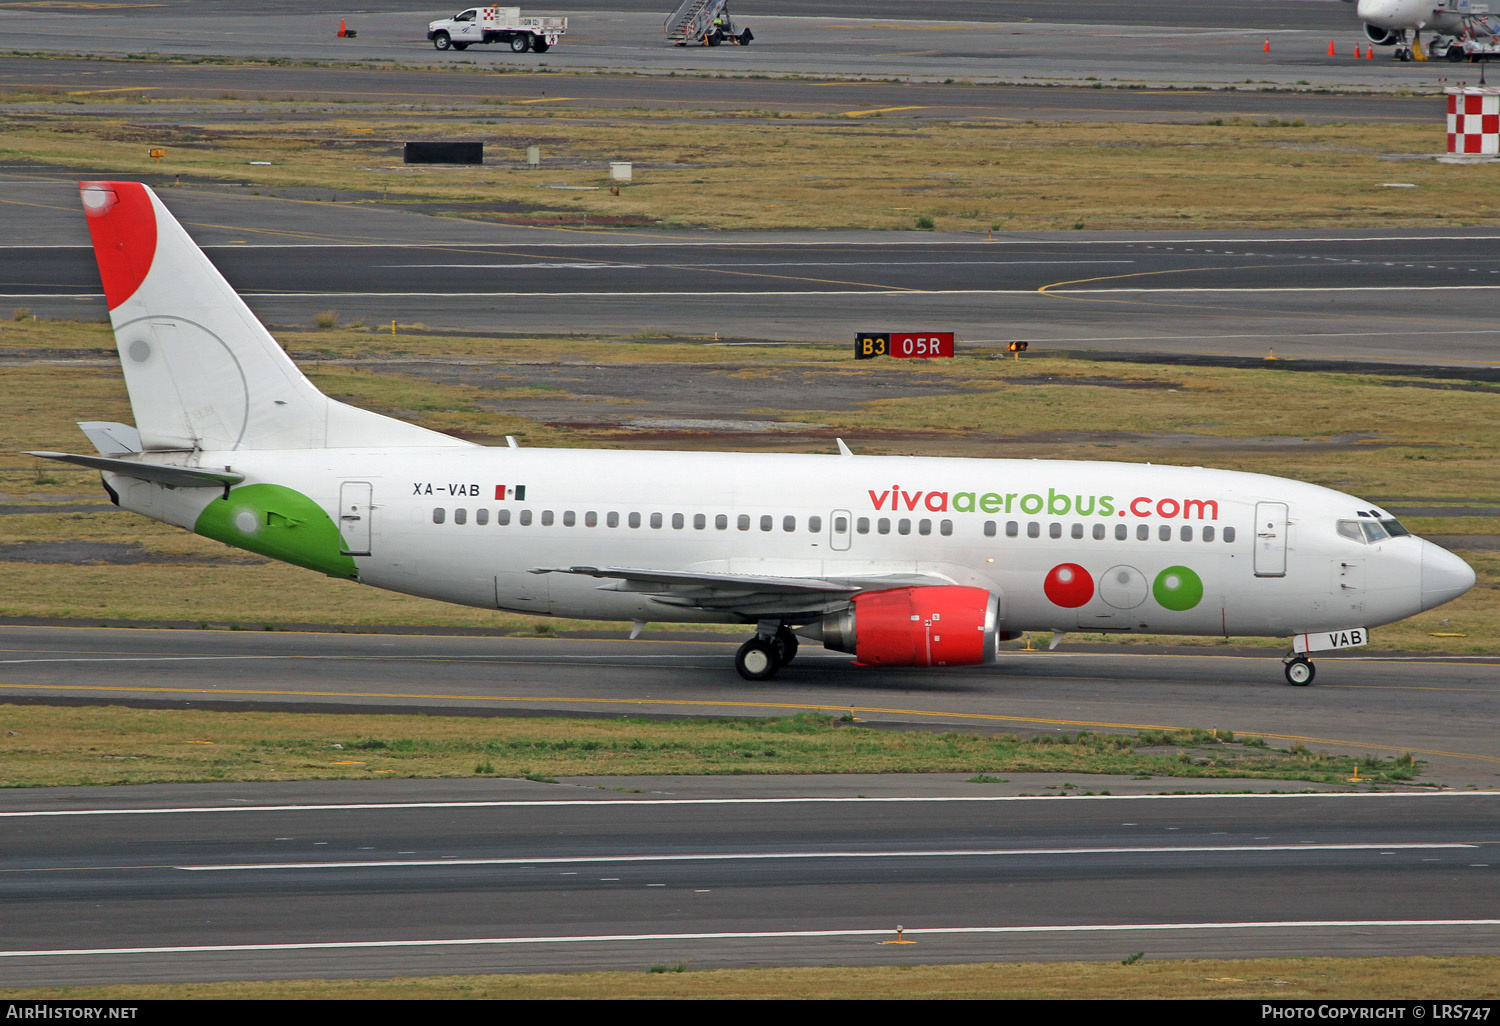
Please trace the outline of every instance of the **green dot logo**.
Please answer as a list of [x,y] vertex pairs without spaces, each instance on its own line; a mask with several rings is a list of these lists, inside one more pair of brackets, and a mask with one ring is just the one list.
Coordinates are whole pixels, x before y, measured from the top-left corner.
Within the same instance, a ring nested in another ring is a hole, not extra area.
[[1161,571],[1153,581],[1152,594],[1158,604],[1167,609],[1177,611],[1184,611],[1194,608],[1201,601],[1203,594],[1203,584],[1200,577],[1192,570],[1184,566],[1171,566]]

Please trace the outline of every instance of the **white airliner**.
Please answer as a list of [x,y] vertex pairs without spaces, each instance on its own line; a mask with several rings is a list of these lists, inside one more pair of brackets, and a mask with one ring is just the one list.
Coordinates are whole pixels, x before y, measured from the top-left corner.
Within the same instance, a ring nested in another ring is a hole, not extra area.
[[1462,60],[1466,55],[1461,45],[1446,46],[1465,37],[1493,41],[1498,25],[1487,13],[1488,5],[1469,0],[1357,0],[1356,14],[1363,22],[1366,36],[1373,44],[1396,47],[1395,56],[1401,60],[1411,60],[1414,44],[1420,52],[1420,34],[1425,31],[1430,33],[1428,51],[1435,56],[1446,56],[1452,60]]
[[1476,581],[1469,566],[1366,500],[1288,479],[1210,469],[1094,462],[861,456],[844,447],[829,455],[606,451],[483,447],[331,400],[309,382],[147,186],[131,182],[86,182],[81,191],[136,424],[81,423],[100,455],[34,453],[101,470],[105,489],[119,506],[238,547],[364,584],[479,607],[609,621],[743,623],[756,631],[735,657],[745,679],[767,679],[795,657],[799,635],[876,666],[955,666],[995,661],[998,642],[1031,630],[1296,637],[1284,672],[1298,686],[1314,678],[1307,652],[1365,644],[1368,627],[1404,618],[1463,595]]

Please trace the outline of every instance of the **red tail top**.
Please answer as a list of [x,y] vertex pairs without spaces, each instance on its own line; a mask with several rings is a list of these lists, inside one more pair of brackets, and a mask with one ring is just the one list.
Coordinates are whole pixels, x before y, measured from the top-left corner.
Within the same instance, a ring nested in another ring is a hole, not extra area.
[[151,268],[155,254],[157,239],[156,215],[150,195],[142,184],[130,182],[80,182],[81,196],[109,308],[113,310],[135,293]]

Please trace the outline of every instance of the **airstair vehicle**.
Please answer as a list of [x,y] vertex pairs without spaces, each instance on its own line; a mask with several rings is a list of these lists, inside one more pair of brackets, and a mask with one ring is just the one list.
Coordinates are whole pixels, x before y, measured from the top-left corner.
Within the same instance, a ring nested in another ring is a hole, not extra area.
[[717,46],[727,42],[743,46],[750,43],[754,37],[749,28],[735,29],[728,12],[728,0],[684,0],[680,7],[664,22],[664,31],[668,40],[678,46],[697,45]]
[[1500,55],[1500,19],[1489,13],[1487,7],[1475,4],[1464,18],[1464,29],[1457,41],[1449,44],[1446,56],[1450,61],[1475,60],[1487,60]]
[[[1441,31],[1435,29],[1424,49],[1419,30],[1414,33],[1410,44],[1406,43],[1404,31],[1400,33],[1394,57],[1398,61],[1445,59],[1454,62],[1470,61],[1483,62],[1500,55],[1500,19],[1490,13],[1488,5],[1468,0],[1435,0],[1434,15],[1448,16]],[[1454,32],[1453,17],[1458,18],[1461,28]]]

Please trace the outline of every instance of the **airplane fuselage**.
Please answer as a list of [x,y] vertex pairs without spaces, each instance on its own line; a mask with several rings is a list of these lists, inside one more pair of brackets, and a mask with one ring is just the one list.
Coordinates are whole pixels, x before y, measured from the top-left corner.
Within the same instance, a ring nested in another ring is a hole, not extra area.
[[1450,0],[1358,0],[1356,11],[1358,17],[1365,23],[1396,31],[1409,30],[1427,30],[1450,35],[1459,33],[1464,27],[1457,3]]
[[[474,606],[572,617],[622,620],[756,622],[754,604],[706,609],[586,575],[532,571],[602,564],[711,574],[811,578],[922,575],[995,593],[1004,630],[1083,630],[1215,635],[1279,635],[1389,623],[1456,596],[1473,581],[1468,568],[1444,550],[1413,536],[1358,528],[1390,518],[1368,502],[1322,487],[1263,475],[1197,468],[1059,461],[453,447],[420,452],[347,449],[204,453],[200,465],[230,467],[247,478],[226,496],[209,488],[175,488],[108,474],[122,506],[239,546],[383,588]],[[810,598],[798,612],[807,621],[848,602],[840,596]],[[308,528],[320,515],[330,523],[319,541]]]

